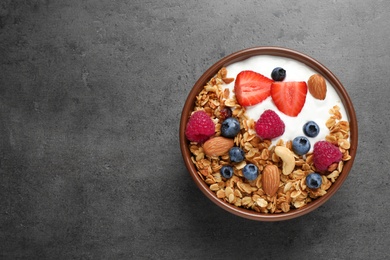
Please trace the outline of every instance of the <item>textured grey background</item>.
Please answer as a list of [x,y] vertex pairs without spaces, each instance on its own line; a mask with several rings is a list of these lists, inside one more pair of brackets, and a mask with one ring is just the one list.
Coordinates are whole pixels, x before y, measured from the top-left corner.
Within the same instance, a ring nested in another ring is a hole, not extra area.
[[[310,259],[388,259],[390,242],[389,209],[389,122],[390,112],[388,82],[390,66],[390,1],[343,0],[323,1],[299,0],[234,1],[124,0],[66,0],[1,0],[0,8],[0,259]],[[312,56],[331,69],[344,85],[353,100],[359,123],[359,147],[355,165],[347,181],[333,198],[313,213],[287,222],[263,223],[241,219],[224,211],[207,200],[193,183],[182,161],[178,139],[179,120],[184,100],[198,77],[218,59],[233,52],[253,46],[280,46],[294,49]]]

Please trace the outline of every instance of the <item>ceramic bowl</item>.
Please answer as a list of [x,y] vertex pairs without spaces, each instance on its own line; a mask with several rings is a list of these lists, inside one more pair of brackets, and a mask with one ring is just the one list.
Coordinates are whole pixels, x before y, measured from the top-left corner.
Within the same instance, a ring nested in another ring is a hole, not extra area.
[[[231,213],[244,218],[259,221],[280,221],[292,219],[309,213],[321,206],[333,196],[340,188],[346,179],[351,170],[357,150],[358,136],[358,126],[356,116],[353,105],[349,96],[341,83],[332,72],[319,62],[309,56],[294,50],[278,47],[255,47],[238,51],[223,58],[211,66],[196,82],[190,91],[183,108],[180,123],[180,143],[182,155],[188,172],[199,189],[203,192],[206,197],[218,206]],[[350,127],[350,151],[351,159],[345,163],[341,174],[329,189],[325,195],[314,200],[301,208],[293,209],[286,213],[261,213],[251,210],[235,206],[219,198],[200,177],[194,164],[191,159],[191,153],[189,149],[189,141],[186,139],[185,132],[187,122],[194,108],[194,103],[197,95],[203,88],[206,83],[223,67],[258,55],[270,55],[284,57],[296,60],[306,65],[324,77],[333,86],[340,97],[349,119]]]

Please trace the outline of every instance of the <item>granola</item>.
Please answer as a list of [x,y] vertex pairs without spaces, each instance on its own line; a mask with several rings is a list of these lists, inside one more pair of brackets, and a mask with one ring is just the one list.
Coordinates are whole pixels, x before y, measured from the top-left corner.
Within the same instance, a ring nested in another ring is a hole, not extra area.
[[[197,170],[199,177],[205,182],[218,198],[236,206],[262,213],[280,213],[303,207],[317,198],[325,195],[327,191],[342,173],[344,162],[350,160],[349,150],[350,146],[349,135],[350,130],[348,121],[343,120],[338,105],[330,108],[326,126],[329,130],[326,140],[338,146],[342,154],[342,161],[329,166],[327,175],[322,175],[322,183],[319,189],[312,189],[308,188],[305,181],[308,174],[316,171],[313,161],[312,151],[302,156],[294,155],[295,166],[290,174],[282,174],[283,160],[274,152],[277,146],[285,147],[292,151],[292,141],[280,139],[275,145],[269,140],[262,140],[256,133],[254,129],[255,121],[247,116],[245,107],[239,104],[228,88],[224,88],[223,85],[232,82],[235,78],[227,78],[227,68],[222,68],[204,87],[197,96],[194,105],[194,111],[204,110],[215,123],[215,137],[221,136],[221,125],[223,121],[221,111],[226,107],[231,108],[234,117],[239,120],[241,129],[239,133],[234,139],[234,144],[245,151],[245,160],[238,163],[231,162],[227,152],[219,156],[207,156],[201,143],[189,142],[189,148],[192,154],[191,158]],[[273,196],[269,196],[263,189],[262,172],[266,165],[276,165],[280,173],[279,187]],[[260,173],[256,180],[250,181],[243,177],[242,169],[249,163],[256,165]],[[228,180],[221,175],[220,171],[223,165],[233,165],[234,174]]]

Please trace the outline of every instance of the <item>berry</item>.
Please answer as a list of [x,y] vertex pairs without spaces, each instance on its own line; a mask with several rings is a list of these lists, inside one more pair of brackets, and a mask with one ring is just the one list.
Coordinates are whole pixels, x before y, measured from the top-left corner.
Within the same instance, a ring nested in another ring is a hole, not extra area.
[[272,83],[271,90],[271,96],[275,105],[280,111],[289,116],[296,117],[301,111],[306,101],[307,89],[308,91],[306,82],[302,81],[299,82],[295,81],[293,82],[276,82]]
[[272,79],[275,81],[282,81],[284,80],[286,76],[286,72],[283,68],[279,67],[275,67],[277,68],[274,68],[271,74]]
[[238,103],[242,106],[249,106],[254,105],[261,102],[270,96],[270,91],[273,80],[266,77],[256,72],[247,70],[245,71],[241,71],[237,76],[235,82],[234,90]]
[[253,164],[248,164],[243,168],[242,172],[244,176],[247,180],[251,181],[256,179],[258,175],[258,167]]
[[228,107],[226,107],[220,110],[220,117],[223,121],[224,120],[232,116],[232,110]]
[[276,113],[272,110],[265,110],[258,120],[255,125],[255,130],[258,135],[263,139],[272,139],[276,137],[280,136],[284,133],[285,129],[285,125],[284,123]]
[[233,117],[229,117],[222,122],[221,127],[221,135],[228,138],[233,138],[239,133],[240,129],[240,125],[239,121],[235,118]]
[[311,137],[316,137],[319,133],[320,129],[318,125],[313,121],[308,121],[310,122],[305,123],[303,127],[303,131],[306,136]]
[[299,136],[295,138],[294,138],[292,142],[292,148],[294,152],[298,155],[303,155],[310,151],[311,146],[310,141],[304,136]]
[[240,162],[244,160],[245,158],[245,152],[239,147],[232,147],[229,151],[229,155],[231,163],[232,162]]
[[318,171],[326,171],[331,164],[336,163],[340,161],[342,157],[342,154],[338,147],[329,142],[325,141],[318,141],[318,142],[314,144],[313,151],[313,161],[314,165]]
[[320,174],[316,173],[311,173],[306,176],[306,184],[309,188],[314,189],[316,189],[320,187],[322,183],[322,178]]
[[212,136],[214,135],[215,131],[215,125],[214,123],[207,113],[203,111],[197,111],[192,114],[187,123],[186,128],[185,134],[187,138],[189,141],[198,142],[203,142],[207,140]]
[[230,178],[233,176],[234,171],[232,167],[228,165],[224,165],[220,170],[221,175],[225,178],[229,179]]

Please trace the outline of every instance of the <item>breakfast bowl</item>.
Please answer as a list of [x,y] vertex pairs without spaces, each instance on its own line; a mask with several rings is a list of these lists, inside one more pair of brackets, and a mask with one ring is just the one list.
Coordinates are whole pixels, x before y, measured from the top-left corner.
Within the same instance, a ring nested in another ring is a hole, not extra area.
[[226,211],[243,218],[260,221],[280,221],[292,219],[309,213],[321,206],[333,196],[343,184],[352,168],[357,149],[358,129],[356,116],[352,102],[344,87],[334,74],[317,60],[295,50],[278,47],[255,47],[238,51],[223,58],[211,66],[196,82],[190,91],[182,110],[179,133],[181,150],[184,162],[189,173],[196,185],[208,199]]

